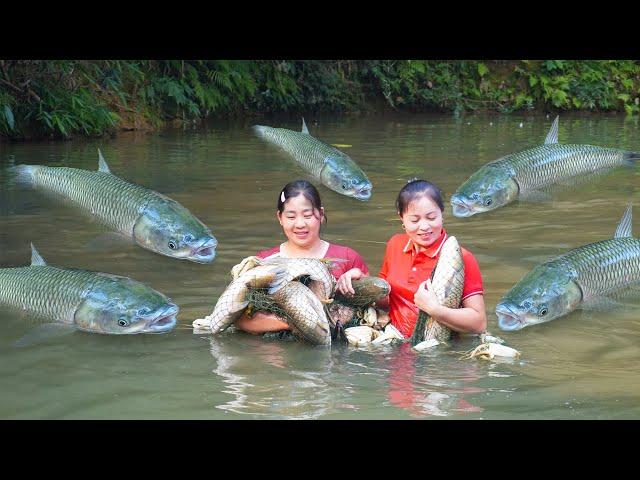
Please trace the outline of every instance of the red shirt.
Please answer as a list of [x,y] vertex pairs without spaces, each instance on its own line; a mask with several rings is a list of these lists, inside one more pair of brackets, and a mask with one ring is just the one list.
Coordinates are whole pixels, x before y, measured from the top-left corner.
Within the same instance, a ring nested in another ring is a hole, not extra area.
[[[391,287],[389,298],[389,314],[392,324],[406,337],[410,336],[413,332],[419,311],[414,302],[414,296],[420,284],[429,278],[437,262],[441,247],[447,237],[447,233],[443,227],[441,237],[425,250],[417,252],[417,247],[406,233],[396,234],[388,241],[383,262],[379,276],[387,280]],[[462,247],[465,277],[462,296],[462,300],[470,296],[483,293],[482,279],[478,264],[474,256]]]
[[[333,264],[332,272],[333,276],[337,279],[345,272],[353,268],[359,268],[367,276],[369,273],[368,267],[360,255],[354,250],[345,246],[334,244],[330,244],[325,256],[326,259],[342,259],[347,261],[340,261]],[[261,258],[266,258],[280,253],[280,246],[277,246],[270,249],[258,252],[257,256]]]

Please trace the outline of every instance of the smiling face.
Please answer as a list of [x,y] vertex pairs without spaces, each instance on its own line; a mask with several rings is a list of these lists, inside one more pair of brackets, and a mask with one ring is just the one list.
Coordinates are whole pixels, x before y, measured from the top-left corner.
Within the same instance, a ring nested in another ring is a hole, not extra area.
[[309,248],[316,243],[320,241],[320,227],[324,217],[323,209],[314,209],[312,203],[300,193],[297,196],[288,198],[284,204],[282,213],[277,212],[277,216],[285,234],[290,242],[300,248]]
[[408,203],[405,213],[399,212],[399,213],[406,232],[413,241],[420,246],[425,248],[433,244],[441,236],[443,225],[443,213],[435,202],[428,195],[421,195]]

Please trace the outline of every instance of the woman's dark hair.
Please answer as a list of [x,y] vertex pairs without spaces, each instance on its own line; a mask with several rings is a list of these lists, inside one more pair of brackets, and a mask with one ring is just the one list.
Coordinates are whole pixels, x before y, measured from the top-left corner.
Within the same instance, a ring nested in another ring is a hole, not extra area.
[[401,215],[405,213],[408,207],[409,203],[422,196],[428,196],[433,202],[437,204],[441,211],[444,211],[444,207],[441,190],[434,184],[428,181],[414,178],[407,183],[400,191],[396,200],[396,205],[398,213]]
[[[284,205],[287,200],[292,197],[296,197],[301,194],[311,203],[314,213],[316,209],[320,212],[322,212],[322,205],[319,193],[316,187],[306,180],[295,180],[285,185],[278,197],[277,205],[277,209],[280,214],[282,214],[284,209]],[[327,221],[326,213],[324,216],[325,222]]]

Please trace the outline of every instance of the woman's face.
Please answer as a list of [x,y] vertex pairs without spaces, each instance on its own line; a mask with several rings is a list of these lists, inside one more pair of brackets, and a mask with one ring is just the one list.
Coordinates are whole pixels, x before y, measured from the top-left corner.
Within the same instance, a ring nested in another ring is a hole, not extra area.
[[308,247],[319,241],[320,226],[324,217],[323,210],[314,209],[310,201],[305,198],[301,193],[296,196],[288,198],[284,205],[282,214],[277,213],[278,219],[282,227],[285,234],[290,242],[300,247]]
[[443,222],[442,212],[437,204],[429,196],[423,195],[409,203],[406,211],[400,216],[406,232],[415,243],[422,247],[427,247],[434,243],[440,236],[442,232]]

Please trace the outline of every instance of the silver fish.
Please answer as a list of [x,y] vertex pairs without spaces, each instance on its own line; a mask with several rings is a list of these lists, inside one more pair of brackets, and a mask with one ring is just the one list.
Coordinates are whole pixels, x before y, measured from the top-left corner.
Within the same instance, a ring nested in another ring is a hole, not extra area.
[[32,260],[29,267],[5,268],[0,269],[0,305],[24,311],[47,320],[64,324],[74,329],[93,333],[114,334],[159,333],[167,332],[174,328],[179,309],[169,298],[141,283],[126,277],[91,271],[59,268],[47,265],[32,244]]
[[217,242],[210,229],[206,226],[179,203],[155,191],[123,180],[112,174],[100,151],[98,172],[65,167],[50,167],[38,165],[19,165],[15,167],[18,180],[63,196],[74,204],[89,212],[109,227],[132,239],[141,247],[169,257],[189,260],[198,263],[210,263],[215,259]]
[[[431,286],[440,304],[449,308],[459,308],[461,301],[464,284],[464,263],[461,249],[455,236],[450,236],[443,244],[437,263],[433,270],[431,278],[432,282]],[[410,341],[414,347],[424,341],[435,340],[442,342],[449,340],[452,334],[452,330],[438,322],[425,312],[420,311]]]
[[528,273],[512,288],[505,294],[496,307],[499,328],[506,331],[518,330],[528,326],[550,321],[567,314],[579,307],[588,308],[594,305],[605,303],[609,294],[623,288],[640,282],[640,240],[632,237],[632,209],[630,204],[624,214],[612,239],[596,242],[573,249],[536,267]]
[[453,215],[457,217],[467,217],[501,207],[519,198],[534,197],[540,188],[580,175],[602,172],[613,167],[624,165],[633,165],[640,157],[640,152],[635,152],[589,145],[571,144],[558,144],[558,127],[559,117],[556,117],[543,145],[505,156],[482,167],[460,186],[451,198]]
[[364,201],[368,200],[371,196],[372,184],[360,167],[347,155],[336,148],[321,141],[311,136],[303,119],[302,131],[298,132],[287,129],[256,125],[252,127],[255,134],[259,137],[281,148],[290,155],[309,173],[324,185],[337,193]]

